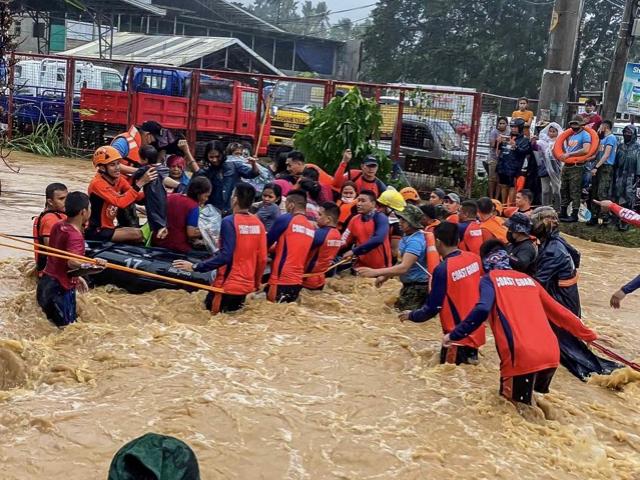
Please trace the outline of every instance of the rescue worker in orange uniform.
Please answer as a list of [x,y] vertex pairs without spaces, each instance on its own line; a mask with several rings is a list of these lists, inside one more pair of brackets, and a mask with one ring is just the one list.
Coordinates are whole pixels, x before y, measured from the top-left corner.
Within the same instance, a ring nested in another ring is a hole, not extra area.
[[391,266],[392,261],[389,234],[389,222],[387,216],[376,210],[376,194],[369,190],[362,190],[358,196],[357,201],[357,209],[358,213],[349,223],[342,238],[344,248],[348,248],[355,244],[353,248],[344,254],[344,258],[356,257],[354,264],[355,268],[363,267],[378,268],[383,268]]
[[459,215],[461,207],[461,200],[459,195],[455,192],[451,192],[444,197],[443,205],[445,213],[445,221],[452,223],[460,223]]
[[48,246],[51,230],[56,223],[67,219],[65,212],[65,201],[68,194],[67,187],[61,183],[50,183],[45,190],[45,210],[33,219],[33,230],[34,254],[37,272],[40,277],[47,263],[47,256],[38,254],[37,244]]
[[326,270],[330,267],[337,255],[342,245],[342,236],[338,230],[337,226],[340,214],[340,209],[334,202],[325,202],[320,206],[319,215],[317,222],[318,228],[315,233],[311,249],[307,257],[303,287],[310,290],[322,290],[324,287]]
[[[424,322],[439,314],[440,321],[445,334],[452,332],[456,327],[471,311],[479,299],[479,286],[482,273],[481,261],[479,256],[470,252],[461,251],[458,247],[459,239],[459,233],[457,224],[443,221],[435,230],[436,248],[444,260],[434,269],[430,295],[426,302],[421,308],[411,311],[404,311],[399,315],[400,321]],[[485,329],[483,325],[472,334],[453,345],[441,348],[440,363],[476,363],[478,359],[478,350],[485,342]]]
[[584,325],[578,317],[557,302],[529,275],[511,270],[508,254],[503,244],[495,239],[485,243],[480,251],[485,272],[480,282],[480,299],[472,310],[454,330],[443,337],[442,345],[448,347],[467,338],[488,319],[493,333],[500,361],[500,394],[512,401],[531,405],[535,403],[533,392],[547,393],[560,359],[559,345],[550,323],[562,328],[587,342],[591,342],[597,339],[596,333]]
[[339,192],[344,182],[349,181],[355,182],[358,194],[365,190],[372,191],[378,198],[388,187],[377,176],[379,165],[378,159],[374,156],[370,155],[364,158],[361,163],[361,169],[350,169],[349,165],[352,159],[352,153],[350,149],[343,151],[343,157],[333,177],[333,189]]
[[220,250],[210,259],[194,264],[184,260],[173,261],[173,267],[188,271],[204,272],[218,270],[212,286],[224,289],[224,293],[211,292],[206,296],[205,306],[214,314],[237,311],[244,305],[247,295],[259,289],[262,275],[267,264],[267,248],[266,231],[262,222],[257,216],[248,213],[256,194],[255,187],[245,183],[237,184],[231,199],[233,214],[223,217],[220,233]]
[[91,215],[88,228],[85,233],[87,240],[140,243],[144,239],[141,228],[116,226],[114,221],[117,217],[118,210],[126,208],[145,197],[141,188],[158,177],[154,167],[150,169],[132,185],[121,175],[121,156],[117,150],[110,146],[103,146],[96,150],[93,157],[93,165],[98,170],[88,187],[88,192],[91,204]]
[[477,201],[478,209],[478,216],[481,228],[488,234],[490,238],[495,238],[506,244],[507,242],[507,229],[504,225],[504,219],[499,218],[498,215],[497,209],[493,201],[487,197],[482,197]]
[[286,197],[285,206],[287,213],[279,216],[276,220],[268,233],[267,240],[268,247],[272,248],[275,244],[275,255],[271,267],[271,273],[268,281],[267,292],[267,300],[279,303],[288,303],[296,301],[302,288],[304,271],[307,264],[307,256],[312,246],[315,235],[315,229],[312,223],[306,218],[306,209],[307,197],[304,191],[298,190],[292,190]]

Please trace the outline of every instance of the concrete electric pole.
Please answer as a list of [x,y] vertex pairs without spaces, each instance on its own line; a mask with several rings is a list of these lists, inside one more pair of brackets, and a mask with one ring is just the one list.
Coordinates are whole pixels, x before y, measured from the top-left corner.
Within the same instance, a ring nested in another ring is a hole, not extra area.
[[576,47],[580,22],[583,10],[583,0],[555,0],[550,26],[549,43],[545,67],[543,74],[537,118],[541,120],[554,121],[562,125],[565,124],[573,60],[576,52]]
[[620,26],[612,63],[610,69],[602,109],[602,118],[614,120],[624,77],[630,49],[633,39],[632,32],[633,22],[638,4],[638,0],[626,0],[622,20]]

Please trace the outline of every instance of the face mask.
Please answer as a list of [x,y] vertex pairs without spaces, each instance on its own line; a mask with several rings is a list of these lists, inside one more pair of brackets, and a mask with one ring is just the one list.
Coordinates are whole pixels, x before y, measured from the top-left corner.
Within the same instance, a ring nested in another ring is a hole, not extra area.
[[580,129],[580,127],[578,126],[572,126],[571,128],[574,132],[578,132]]
[[543,238],[545,234],[546,230],[545,224],[544,222],[540,222],[533,226],[531,233],[532,235],[538,238]]
[[513,233],[509,231],[508,233],[507,231],[507,239],[509,243],[513,244],[517,241],[516,240]]
[[355,198],[348,198],[342,197],[341,199],[342,203],[349,204],[354,202],[355,200]]
[[598,135],[600,139],[603,139],[605,136],[604,132],[599,132]]
[[630,143],[632,141],[633,137],[633,135],[631,134],[623,133],[623,138],[625,143]]

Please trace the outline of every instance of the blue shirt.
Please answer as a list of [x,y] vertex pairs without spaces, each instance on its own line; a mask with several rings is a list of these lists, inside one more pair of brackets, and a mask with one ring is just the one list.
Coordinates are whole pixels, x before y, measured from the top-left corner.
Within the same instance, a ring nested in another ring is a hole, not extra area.
[[123,158],[127,158],[129,151],[130,150],[128,140],[123,137],[119,137],[112,142],[111,146],[118,151],[118,152]]
[[599,151],[598,162],[602,157],[607,145],[612,146],[611,151],[608,158],[603,162],[603,165],[614,165],[616,153],[617,144],[617,140],[614,134],[609,134],[601,140]]
[[426,266],[426,254],[427,246],[424,232],[418,231],[410,235],[405,236],[400,240],[399,247],[399,251],[402,257],[405,254],[411,254],[417,257],[417,264],[412,265],[406,273],[400,276],[400,281],[403,283],[412,283],[417,282],[426,283],[428,280],[427,273],[418,265]]
[[230,213],[231,209],[231,198],[234,188],[241,180],[241,178],[254,178],[258,176],[258,172],[254,172],[250,164],[233,161],[224,161],[220,166],[210,166],[197,172],[195,176],[204,176],[209,179],[212,185],[212,191],[207,201],[207,203],[212,205],[221,211],[223,215]]
[[585,143],[591,143],[591,136],[585,131],[583,130],[579,132],[568,137],[564,144],[564,149],[566,153],[572,153],[577,152],[583,149]]

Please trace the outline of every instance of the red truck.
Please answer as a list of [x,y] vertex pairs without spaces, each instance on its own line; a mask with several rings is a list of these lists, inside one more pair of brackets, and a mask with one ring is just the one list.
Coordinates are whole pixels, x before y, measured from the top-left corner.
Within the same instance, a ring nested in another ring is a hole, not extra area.
[[[170,69],[148,68],[131,68],[125,73],[121,92],[82,88],[80,99],[80,115],[86,127],[92,124],[106,127],[105,136],[115,136],[128,128],[130,123],[137,125],[149,120],[155,120],[164,127],[176,131],[187,132],[190,113],[191,82],[191,72]],[[238,141],[251,143],[252,147],[256,144],[256,121],[261,122],[263,117],[257,113],[258,90],[237,81],[201,75],[196,111],[196,151],[200,151],[205,141],[220,140],[226,143]],[[258,155],[266,155],[270,129],[270,119],[268,114],[261,143],[258,151]],[[128,121],[129,102],[131,102],[131,122]]]

